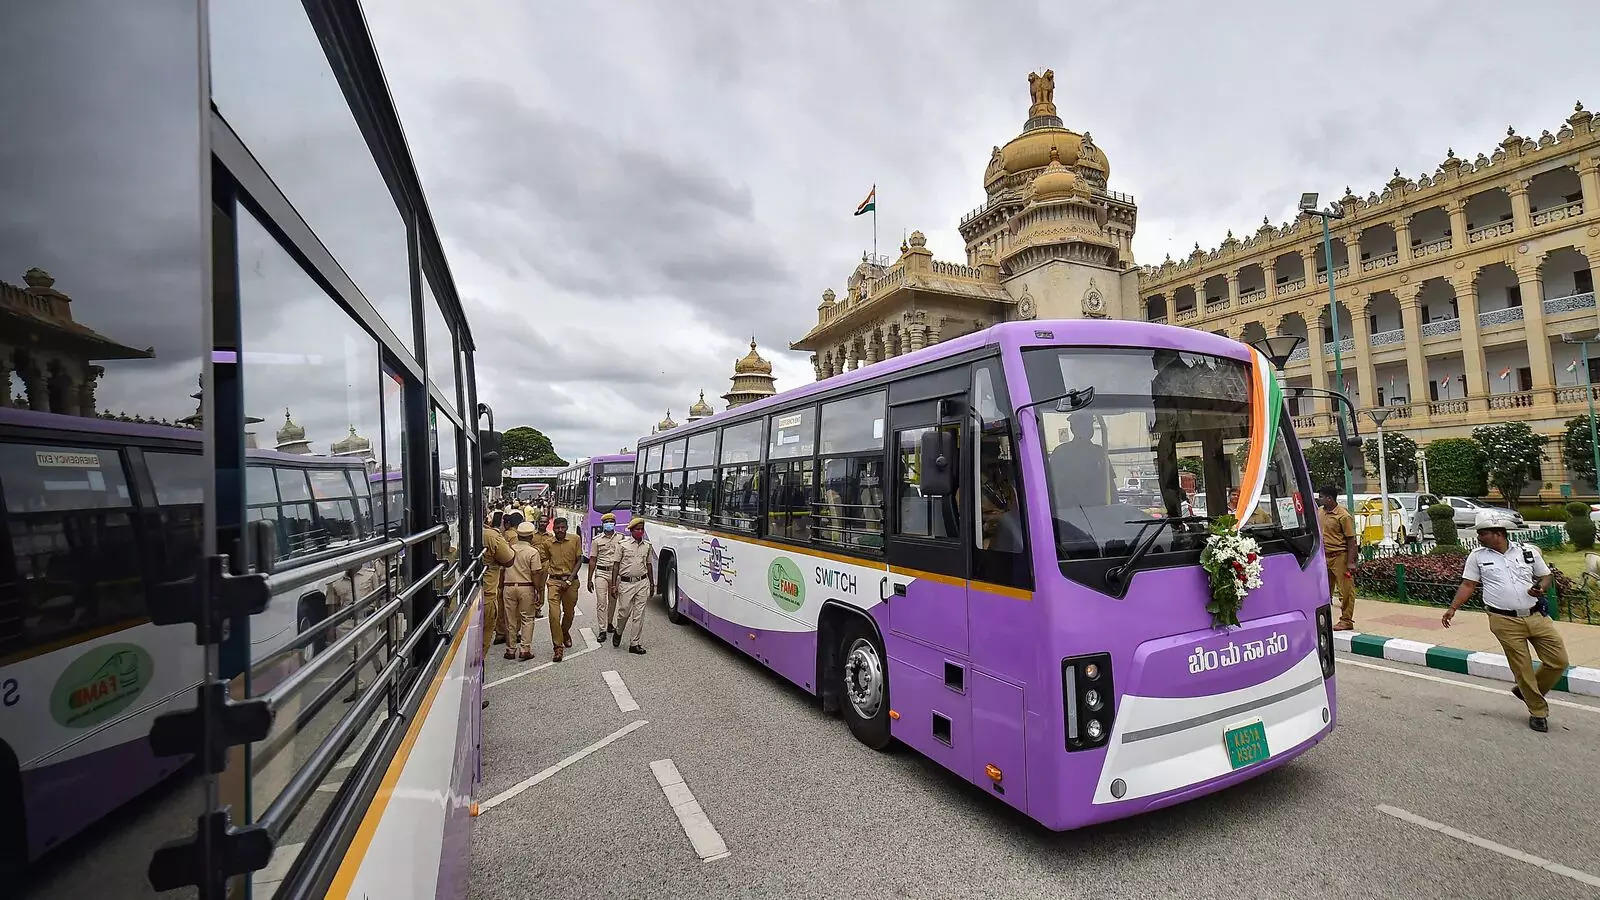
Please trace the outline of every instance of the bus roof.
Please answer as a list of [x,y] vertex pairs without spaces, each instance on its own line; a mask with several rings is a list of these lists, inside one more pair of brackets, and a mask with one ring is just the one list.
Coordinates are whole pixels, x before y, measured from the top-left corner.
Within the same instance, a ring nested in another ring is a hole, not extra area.
[[[124,443],[136,444],[140,441],[176,441],[191,445],[196,452],[201,449],[205,435],[201,430],[179,426],[132,422],[91,416],[76,416],[0,407],[0,425],[45,430],[51,430],[122,439]],[[365,468],[365,459],[357,456],[331,456],[319,454],[293,454],[265,448],[247,448],[247,459],[303,466]]]
[[[718,425],[773,410],[799,399],[867,382],[894,372],[988,346],[1016,349],[1031,346],[1149,347],[1201,353],[1249,361],[1249,347],[1235,340],[1192,328],[1118,319],[1057,319],[999,323],[984,329],[781,393],[694,422],[694,429]],[[676,430],[640,438],[639,445],[660,443],[674,439]]]

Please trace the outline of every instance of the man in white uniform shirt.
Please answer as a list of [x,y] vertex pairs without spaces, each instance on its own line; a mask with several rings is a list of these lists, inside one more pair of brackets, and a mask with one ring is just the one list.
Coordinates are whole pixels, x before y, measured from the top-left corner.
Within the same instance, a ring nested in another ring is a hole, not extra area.
[[[1469,600],[1481,584],[1490,629],[1501,645],[1517,685],[1511,692],[1525,703],[1529,713],[1529,728],[1547,733],[1549,707],[1545,697],[1567,669],[1568,657],[1560,635],[1546,612],[1544,597],[1553,575],[1537,547],[1508,541],[1509,512],[1485,508],[1477,513],[1475,525],[1481,546],[1465,560],[1463,579],[1448,610],[1442,615],[1442,624],[1448,628],[1456,611]],[[1535,676],[1528,645],[1537,653],[1541,666]]]

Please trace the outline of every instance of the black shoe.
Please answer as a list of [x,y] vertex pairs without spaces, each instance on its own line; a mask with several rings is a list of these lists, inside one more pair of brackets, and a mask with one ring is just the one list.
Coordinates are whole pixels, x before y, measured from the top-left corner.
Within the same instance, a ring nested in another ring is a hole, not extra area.
[[[641,645],[633,644],[628,648],[628,652],[635,654],[643,655],[647,652]],[[1537,721],[1543,722],[1543,720],[1541,719]]]
[[620,647],[621,633],[617,631],[611,632],[612,647]]
[[1521,691],[1519,686],[1515,686],[1511,691],[1512,695],[1518,699],[1523,701],[1524,697]]
[[489,700],[485,699],[481,701],[481,708],[487,708],[489,704]]
[[500,645],[506,643],[506,636],[502,634],[497,633],[493,641],[493,645]]
[[1546,717],[1530,716],[1528,723],[1530,728],[1535,731],[1543,733],[1548,731],[1548,723]]
[[607,639],[609,630],[603,629],[597,633],[597,643],[604,643]]

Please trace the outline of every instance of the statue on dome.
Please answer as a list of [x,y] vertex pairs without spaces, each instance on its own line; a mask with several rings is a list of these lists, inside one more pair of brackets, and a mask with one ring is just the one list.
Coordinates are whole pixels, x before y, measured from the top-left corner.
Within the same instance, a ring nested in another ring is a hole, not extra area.
[[1028,78],[1032,103],[1029,112],[1030,116],[1053,115],[1057,112],[1053,102],[1054,80],[1053,69],[1046,69],[1043,74],[1030,73]]

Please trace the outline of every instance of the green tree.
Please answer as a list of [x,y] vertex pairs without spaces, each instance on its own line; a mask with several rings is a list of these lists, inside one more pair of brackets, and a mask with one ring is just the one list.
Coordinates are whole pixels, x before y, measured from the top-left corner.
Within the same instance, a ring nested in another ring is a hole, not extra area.
[[1426,446],[1424,452],[1428,468],[1430,488],[1435,494],[1480,497],[1487,493],[1487,477],[1485,455],[1482,446],[1473,438],[1447,438],[1433,441]]
[[1563,461],[1568,469],[1576,475],[1588,480],[1591,484],[1595,483],[1595,469],[1590,436],[1590,417],[1586,414],[1570,419],[1565,426],[1562,453]]
[[1506,422],[1479,426],[1473,429],[1472,436],[1482,447],[1485,455],[1488,479],[1499,491],[1508,504],[1514,508],[1520,497],[1525,483],[1535,476],[1545,458],[1542,447],[1548,442],[1548,438],[1535,432],[1525,422]]
[[1334,485],[1342,495],[1344,487],[1344,463],[1343,454],[1338,440],[1334,439],[1312,440],[1304,448],[1304,455],[1311,478],[1314,490],[1318,490],[1327,485]]
[[549,438],[537,429],[527,426],[517,426],[505,431],[502,438],[502,458],[504,466],[564,466],[568,464],[566,460],[557,455]]
[[[1385,431],[1384,439],[1385,470],[1391,491],[1409,488],[1415,483],[1417,476],[1416,443],[1403,432]],[[1378,472],[1378,442],[1375,437],[1365,440],[1364,455],[1373,473]]]

